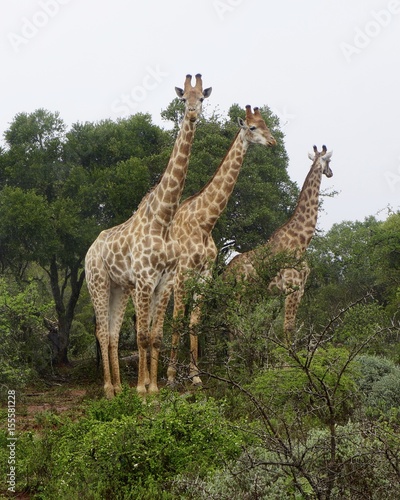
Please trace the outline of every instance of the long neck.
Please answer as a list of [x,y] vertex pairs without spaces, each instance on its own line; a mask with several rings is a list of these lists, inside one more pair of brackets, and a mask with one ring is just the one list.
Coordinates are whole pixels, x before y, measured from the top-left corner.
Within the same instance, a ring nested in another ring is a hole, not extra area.
[[172,220],[178,207],[179,203],[185,183],[188,166],[196,125],[195,123],[184,117],[180,130],[176,139],[170,159],[161,179],[158,184],[151,193],[148,203],[148,210],[157,215],[158,220],[167,226]]
[[211,232],[221,214],[225,208],[236,184],[241,167],[248,147],[248,143],[244,141],[239,130],[227,153],[213,176],[198,194],[192,197],[190,201],[191,209],[199,215],[200,223],[206,231]]
[[297,249],[303,252],[306,250],[314,234],[318,215],[318,206],[322,172],[316,160],[312,166],[304,182],[294,213],[287,223],[273,233],[270,239],[276,246],[286,249]]

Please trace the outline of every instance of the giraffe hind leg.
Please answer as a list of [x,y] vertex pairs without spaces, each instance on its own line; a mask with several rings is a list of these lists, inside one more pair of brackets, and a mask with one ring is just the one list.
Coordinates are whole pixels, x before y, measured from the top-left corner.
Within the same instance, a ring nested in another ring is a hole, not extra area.
[[98,319],[96,323],[96,335],[97,339],[100,349],[103,368],[104,388],[105,397],[108,399],[112,399],[114,397],[115,393],[111,375],[109,359],[108,338],[108,329],[104,323],[105,322]]
[[109,347],[108,345],[111,374],[111,379],[115,394],[120,393],[122,389],[120,375],[118,353],[119,335],[129,297],[129,292],[119,287],[115,287],[111,289],[109,304]]

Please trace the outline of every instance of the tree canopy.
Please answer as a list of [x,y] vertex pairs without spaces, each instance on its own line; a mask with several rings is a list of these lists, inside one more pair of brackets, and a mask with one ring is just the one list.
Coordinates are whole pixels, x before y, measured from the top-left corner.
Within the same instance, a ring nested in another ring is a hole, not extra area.
[[[197,333],[201,350],[199,365],[208,390],[196,391],[191,384],[186,356],[180,352],[178,390],[162,389],[156,403],[140,400],[135,390],[127,387],[111,401],[104,399],[94,361],[93,310],[84,284],[83,257],[100,231],[128,219],[146,193],[158,182],[168,161],[182,116],[182,104],[175,99],[161,115],[174,124],[169,131],[153,124],[150,115],[137,114],[123,120],[73,124],[69,130],[58,114],[44,110],[18,114],[4,135],[7,144],[0,151],[0,376],[0,394],[8,394],[8,422],[13,422],[15,394],[23,406],[24,392],[36,380],[47,382],[62,374],[86,387],[93,402],[75,405],[72,417],[48,410],[35,417],[35,430],[23,430],[24,409],[18,408],[18,469],[16,491],[46,498],[107,498],[118,492],[118,498],[357,498],[379,498],[400,493],[400,399],[399,395],[400,353],[400,213],[392,213],[382,222],[371,216],[362,221],[344,221],[314,236],[306,255],[311,271],[297,317],[297,324],[289,343],[283,340],[282,315],[285,297],[268,292],[268,283],[289,257],[281,254],[266,262],[265,271],[250,281],[229,282],[224,278],[222,258],[211,278],[188,277],[188,298],[203,309],[194,331],[183,317],[183,337]],[[279,144],[273,148],[250,147],[233,194],[212,235],[221,251],[228,243],[243,251],[264,243],[271,233],[289,218],[297,200],[298,188],[287,175],[287,156],[279,121],[266,106],[261,111]],[[243,114],[239,106],[233,105],[225,118],[214,111],[198,122],[183,199],[199,191],[214,173],[238,131],[237,118]],[[136,349],[132,304],[118,344],[121,354]],[[10,470],[9,428],[0,429],[0,463]],[[132,379],[132,365],[121,363],[124,382]],[[167,316],[164,343],[167,348],[172,328]],[[68,363],[70,357],[75,362],[66,370],[56,370],[54,364]],[[0,487],[6,492],[5,475]]]
[[[175,99],[163,113],[163,119],[172,120],[174,127],[169,132],[153,124],[150,115],[138,113],[122,120],[104,120],[97,123],[76,123],[68,130],[58,113],[40,109],[32,113],[21,113],[17,115],[4,135],[7,146],[0,152],[0,206],[2,213],[0,224],[0,260],[2,268],[11,272],[21,283],[28,278],[34,263],[44,271],[54,301],[58,330],[54,343],[55,361],[62,363],[68,362],[69,333],[84,280],[83,262],[87,250],[101,230],[118,224],[129,218],[151,187],[157,183],[168,161],[178,129],[182,111],[180,102]],[[287,157],[278,120],[265,106],[261,110],[279,145],[274,148],[250,148],[235,191],[214,232],[215,241],[220,248],[227,240],[235,242],[237,248],[246,249],[264,240],[286,216],[294,202],[295,187],[287,175]],[[224,156],[238,129],[237,118],[244,114],[238,105],[233,105],[227,117],[218,116],[214,111],[208,119],[202,118],[198,124],[184,194],[184,198],[200,190],[212,175]]]

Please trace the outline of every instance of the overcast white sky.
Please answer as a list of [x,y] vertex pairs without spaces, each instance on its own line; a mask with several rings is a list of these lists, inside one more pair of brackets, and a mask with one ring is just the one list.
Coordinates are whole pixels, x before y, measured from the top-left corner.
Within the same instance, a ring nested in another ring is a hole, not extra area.
[[320,229],[329,230],[333,223],[348,220],[362,220],[371,214],[385,220],[388,206],[397,212],[400,201],[400,0],[205,0],[79,0],[0,0],[1,59],[2,63],[0,129],[1,137],[17,113],[43,108],[58,112],[69,128],[73,123],[121,117],[138,112],[150,112],[155,123],[166,127],[159,114],[175,96],[174,86],[183,86],[185,74],[202,73],[204,85],[214,87],[207,106],[226,112],[232,104],[259,106],[266,104],[281,118],[289,160],[289,176],[301,187],[310,165],[307,155],[314,144],[325,145],[334,151],[331,165],[334,175],[331,179],[323,178],[322,188],[340,191],[334,199],[326,199],[319,223]]

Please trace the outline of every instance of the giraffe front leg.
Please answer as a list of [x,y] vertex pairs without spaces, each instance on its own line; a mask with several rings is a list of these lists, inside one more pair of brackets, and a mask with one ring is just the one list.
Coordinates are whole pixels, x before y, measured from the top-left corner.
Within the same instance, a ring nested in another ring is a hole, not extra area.
[[169,364],[167,371],[168,385],[174,387],[176,383],[177,365],[177,357],[180,340],[183,319],[185,310],[184,303],[184,282],[181,274],[177,274],[175,279],[174,288],[174,300],[173,323],[173,327],[171,343],[171,350]]
[[148,392],[146,387],[149,383],[149,373],[147,355],[150,343],[149,325],[151,292],[150,287],[146,286],[136,291],[133,297],[135,306],[137,321],[137,340],[139,356],[138,372],[137,391],[139,395],[143,396]]
[[[198,335],[194,333],[195,327],[200,323],[203,295],[196,295],[194,298],[195,305],[190,318],[190,370],[189,375],[194,386],[202,386],[202,381],[199,375],[198,362]],[[201,279],[204,281],[211,278],[212,275],[210,265],[215,261],[216,255],[216,250],[213,246],[209,247],[207,252],[208,256],[208,260],[201,272]]]
[[153,298],[153,303],[152,312],[153,310],[152,326],[150,338],[150,384],[148,389],[149,393],[157,393],[159,389],[157,384],[158,374],[158,367],[159,355],[162,343],[163,335],[164,318],[171,294],[173,285],[172,274],[166,273],[161,281],[156,288]]
[[295,329],[295,327],[297,312],[303,293],[299,290],[297,290],[288,294],[285,300],[285,307],[284,328],[285,342],[287,347],[289,347],[293,340],[293,336]]
[[138,328],[137,337],[139,357],[138,370],[137,391],[140,396],[144,396],[147,392],[147,386],[149,383],[149,375],[147,353],[148,353],[149,337],[148,330],[139,330]]
[[150,336],[150,365],[149,382],[148,391],[151,395],[159,392],[158,383],[157,381],[158,377],[158,367],[159,355],[161,346],[162,338],[162,328],[163,326],[161,322],[161,331],[158,320],[153,327]]
[[172,333],[171,346],[170,356],[169,363],[167,371],[167,386],[174,387],[176,383],[177,365],[177,355],[179,346],[180,338],[180,333],[175,324],[174,324]]
[[306,262],[304,262],[301,270],[293,269],[287,279],[288,284],[287,289],[292,289],[293,291],[288,294],[285,300],[285,310],[284,327],[285,341],[287,346],[290,346],[293,340],[293,334],[295,330],[295,325],[297,312],[303,296],[306,282],[309,276],[310,270]]
[[202,381],[199,376],[198,361],[198,335],[193,333],[193,330],[200,320],[201,311],[199,306],[196,306],[191,315],[190,322],[190,366],[189,377],[191,378],[193,386],[202,386]]

